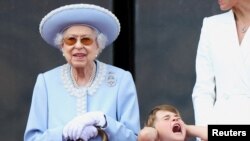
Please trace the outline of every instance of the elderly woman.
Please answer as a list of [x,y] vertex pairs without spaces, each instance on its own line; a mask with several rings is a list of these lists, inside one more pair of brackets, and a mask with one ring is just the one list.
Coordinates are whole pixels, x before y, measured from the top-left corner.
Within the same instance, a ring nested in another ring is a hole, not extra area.
[[67,63],[44,73],[39,74],[34,88],[30,112],[24,136],[24,141],[50,141],[73,140],[83,139],[84,140],[100,140],[97,128],[100,128],[105,131],[110,141],[136,141],[139,129],[140,131],[139,110],[136,88],[131,73],[120,68],[103,63],[97,60],[98,56],[104,48],[112,43],[118,36],[120,32],[120,24],[117,18],[108,10],[95,5],[85,4],[72,4],[57,8],[46,15],[42,20],[40,24],[40,33],[43,39],[50,45],[59,49],[67,62]]

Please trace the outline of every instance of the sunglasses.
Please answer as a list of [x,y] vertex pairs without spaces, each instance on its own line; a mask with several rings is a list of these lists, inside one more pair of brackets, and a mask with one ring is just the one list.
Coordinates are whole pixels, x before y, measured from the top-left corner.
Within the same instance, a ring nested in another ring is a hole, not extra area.
[[[71,46],[77,43],[77,39],[78,41],[77,37],[67,37],[63,39],[63,42],[68,45]],[[92,38],[88,37],[82,37],[81,39],[80,37],[80,42],[84,45],[89,45],[93,44],[94,40]]]

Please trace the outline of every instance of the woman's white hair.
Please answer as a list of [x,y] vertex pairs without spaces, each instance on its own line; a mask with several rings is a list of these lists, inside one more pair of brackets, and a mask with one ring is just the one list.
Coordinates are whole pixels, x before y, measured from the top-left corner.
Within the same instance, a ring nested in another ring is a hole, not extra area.
[[[89,27],[94,30],[95,34],[97,35],[96,38],[97,43],[100,50],[99,51],[100,54],[105,47],[106,47],[107,39],[106,35],[103,35],[105,34],[99,32],[97,29],[90,26]],[[63,34],[65,30],[63,32],[57,33],[57,34],[54,40],[55,45],[60,49],[61,49],[63,42]]]

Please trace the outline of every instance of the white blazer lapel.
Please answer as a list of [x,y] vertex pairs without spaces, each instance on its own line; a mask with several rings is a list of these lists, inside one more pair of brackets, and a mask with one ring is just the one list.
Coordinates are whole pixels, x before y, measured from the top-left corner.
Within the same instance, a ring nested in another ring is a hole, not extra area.
[[242,50],[241,55],[243,68],[242,66],[242,76],[244,80],[244,81],[247,85],[250,92],[250,31],[248,30],[245,35],[242,41],[241,47],[240,47]]
[[[225,24],[224,31],[227,31],[227,33],[224,33],[226,38],[225,43],[227,49],[225,51],[229,52],[227,53],[226,54],[232,57],[229,58],[233,58],[231,60],[233,64],[234,68],[237,72],[241,78],[242,81],[244,85],[250,89],[250,74],[249,76],[250,70],[250,54],[249,56],[250,50],[250,34],[248,30],[248,35],[247,35],[242,43],[242,45],[240,46],[237,33],[236,23],[234,17],[233,11],[231,10],[225,14],[229,15],[227,16],[225,16],[224,22]],[[247,53],[249,55],[243,55],[243,53]],[[244,48],[246,50],[241,50]]]
[[229,27],[228,28],[229,32],[227,33],[231,33],[230,37],[232,37],[229,41],[232,46],[230,47],[233,47],[228,50],[230,51],[231,49],[234,60],[233,58],[232,60],[233,62],[235,67],[237,67],[236,69],[239,74],[240,77],[241,75],[242,81],[249,90],[250,91],[250,51],[250,31],[248,30],[245,35],[244,39],[242,41],[241,46],[239,43],[236,24],[234,19],[234,15],[232,10],[231,9],[228,13],[228,21],[226,20]]

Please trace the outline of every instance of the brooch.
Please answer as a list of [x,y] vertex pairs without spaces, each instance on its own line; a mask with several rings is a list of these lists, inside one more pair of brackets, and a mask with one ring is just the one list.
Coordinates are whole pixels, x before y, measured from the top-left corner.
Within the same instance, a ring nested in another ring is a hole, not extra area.
[[116,85],[116,81],[115,74],[112,72],[108,72],[108,74],[106,78],[106,82],[109,87],[112,87]]

